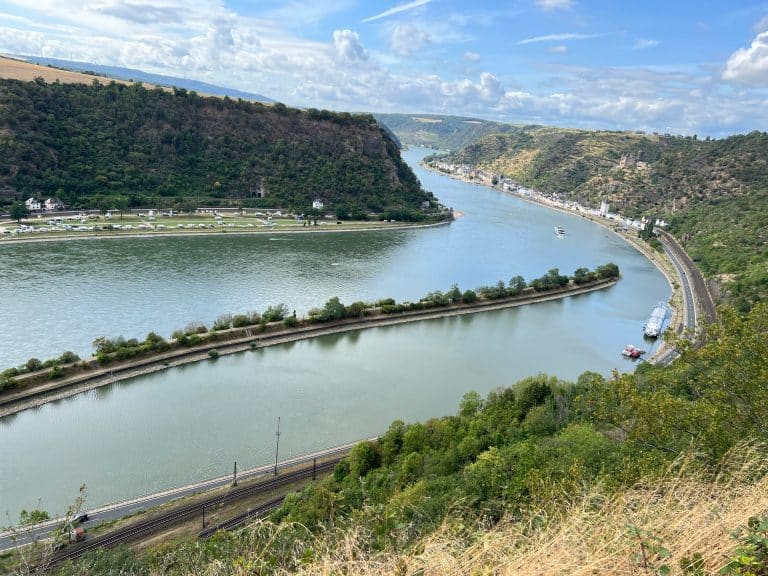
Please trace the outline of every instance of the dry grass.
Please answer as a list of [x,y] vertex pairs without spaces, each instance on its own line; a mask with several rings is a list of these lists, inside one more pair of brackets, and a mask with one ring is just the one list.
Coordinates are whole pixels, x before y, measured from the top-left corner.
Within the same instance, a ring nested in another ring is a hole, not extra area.
[[[447,575],[456,574],[499,575],[634,575],[655,573],[642,565],[640,540],[629,532],[628,525],[642,530],[648,540],[655,536],[673,555],[665,561],[675,575],[680,573],[679,560],[701,552],[709,571],[716,572],[733,552],[736,543],[730,534],[736,527],[745,525],[749,517],[768,514],[768,463],[763,450],[743,449],[740,455],[731,457],[716,481],[707,480],[687,471],[685,462],[653,485],[643,485],[612,496],[595,489],[558,518],[551,518],[546,529],[540,529],[507,520],[469,542],[466,534],[448,525],[427,540],[419,550],[409,555],[366,554],[366,533],[360,529],[346,534],[337,548],[320,553],[319,558],[299,572],[306,575],[335,575],[342,574],[366,576],[397,574]],[[323,549],[320,541],[316,549]]]
[[[55,68],[51,68],[18,60],[0,57],[0,78],[7,79],[13,79],[25,81],[31,81],[38,77],[44,78],[46,82],[51,83],[57,80],[62,83],[72,83],[91,84],[94,79],[101,83],[108,83],[112,80],[108,78],[63,70]],[[130,82],[115,79],[115,83],[130,84]],[[146,87],[151,88],[151,85],[145,85]]]

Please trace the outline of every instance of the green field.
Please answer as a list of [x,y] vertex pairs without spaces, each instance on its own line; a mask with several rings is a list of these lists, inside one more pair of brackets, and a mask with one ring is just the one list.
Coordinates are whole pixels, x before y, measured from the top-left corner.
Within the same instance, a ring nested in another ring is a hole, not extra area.
[[274,216],[258,211],[219,215],[209,214],[149,215],[149,210],[138,214],[110,215],[94,215],[58,217],[50,216],[26,218],[19,223],[12,221],[0,221],[0,241],[5,240],[53,239],[58,238],[90,236],[105,236],[158,235],[204,233],[297,231],[348,230],[368,228],[385,228],[404,225],[413,225],[413,223],[390,221],[343,221],[332,218],[303,219],[285,215]]

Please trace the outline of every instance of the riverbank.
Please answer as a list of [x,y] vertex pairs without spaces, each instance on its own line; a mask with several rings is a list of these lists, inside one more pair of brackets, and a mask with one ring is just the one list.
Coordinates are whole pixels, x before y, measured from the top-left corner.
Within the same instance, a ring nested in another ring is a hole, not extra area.
[[160,231],[128,233],[103,231],[86,234],[75,234],[50,237],[0,237],[0,246],[32,243],[57,242],[79,240],[163,238],[201,236],[247,236],[254,235],[334,233],[384,231],[430,228],[440,226],[449,225],[453,220],[424,223],[399,223],[395,224],[385,223],[378,225],[363,225],[352,227],[326,226],[328,227],[308,227],[282,228],[268,227],[243,230],[235,230],[223,229],[215,231],[205,230],[166,230]]
[[[604,228],[622,239],[641,253],[660,271],[667,281],[672,291],[668,303],[672,316],[668,325],[676,332],[681,333],[684,328],[684,316],[682,312],[684,305],[681,283],[674,265],[664,253],[652,249],[647,243],[620,230],[614,221],[595,215],[567,209],[538,199],[534,197],[517,193],[500,187],[456,174],[444,172],[422,162],[421,167],[425,169],[466,183],[485,187],[529,203],[574,216],[579,216]],[[669,344],[663,339],[661,344],[646,361],[652,363],[665,356],[669,349]]]
[[[264,332],[252,333],[250,328],[222,331],[215,341],[107,365],[55,381],[48,381],[6,391],[0,395],[0,418],[103,386],[138,376],[215,357],[327,335],[358,330],[503,309],[543,302],[584,294],[613,286],[618,280],[614,278],[607,278],[579,285],[571,284],[564,288],[503,298],[496,300],[485,300],[469,303],[453,304],[441,307],[387,314],[380,313],[360,318],[351,318],[293,328],[283,328],[280,322],[270,324]],[[91,366],[98,366],[94,358],[86,362]],[[224,341],[225,332],[235,337]]]

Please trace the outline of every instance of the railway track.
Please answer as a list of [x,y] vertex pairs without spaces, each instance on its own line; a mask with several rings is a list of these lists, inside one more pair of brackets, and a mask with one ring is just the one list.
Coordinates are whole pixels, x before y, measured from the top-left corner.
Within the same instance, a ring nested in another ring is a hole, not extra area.
[[217,532],[222,531],[232,530],[241,526],[251,519],[264,517],[281,506],[285,498],[283,495],[251,510],[205,529],[198,533],[198,537],[202,539],[207,539]]
[[[183,521],[202,515],[205,509],[229,503],[267,491],[275,489],[331,471],[344,456],[335,456],[330,459],[312,466],[293,471],[246,486],[235,487],[225,494],[213,496],[201,501],[188,504],[114,531],[70,546],[56,554],[41,567],[49,568],[68,560],[75,560],[91,551],[99,548],[110,547],[146,536]],[[233,526],[241,524],[251,517],[262,516],[278,507],[282,501],[282,497],[266,503],[250,512],[239,516],[218,526],[211,527],[212,532],[218,529],[232,529],[225,526],[239,519]]]

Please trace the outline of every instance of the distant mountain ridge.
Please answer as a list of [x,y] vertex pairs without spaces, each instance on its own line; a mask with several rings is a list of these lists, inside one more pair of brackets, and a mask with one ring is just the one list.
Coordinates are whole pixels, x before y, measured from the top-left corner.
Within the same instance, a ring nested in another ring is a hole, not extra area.
[[459,150],[475,142],[481,138],[489,134],[510,132],[516,129],[514,125],[468,117],[424,114],[381,114],[377,113],[373,115],[396,134],[400,140],[408,144],[429,147],[442,150]]
[[190,79],[146,72],[136,69],[51,58],[28,56],[15,56],[14,57],[33,63],[82,72],[91,72],[111,78],[133,81],[147,82],[156,85],[182,88],[209,95],[226,96],[269,103],[276,101],[264,95],[239,90]]

